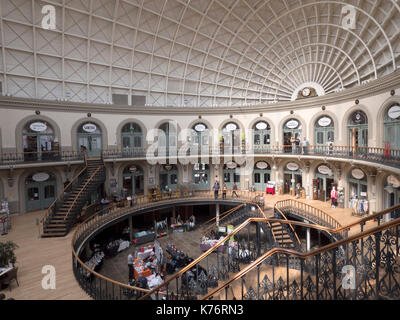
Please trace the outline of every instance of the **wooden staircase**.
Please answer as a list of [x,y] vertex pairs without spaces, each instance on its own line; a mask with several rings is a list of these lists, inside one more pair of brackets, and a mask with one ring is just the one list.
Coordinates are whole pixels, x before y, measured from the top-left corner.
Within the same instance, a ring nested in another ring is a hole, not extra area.
[[59,196],[52,207],[50,207],[47,217],[43,222],[43,228],[42,237],[62,237],[66,235],[75,222],[76,219],[85,203],[90,199],[90,194],[96,191],[99,186],[105,181],[105,169],[103,159],[87,159],[87,164],[85,169],[82,173],[71,186],[67,186],[62,192],[63,194]]
[[281,223],[277,222],[273,222],[269,225],[271,225],[271,231],[276,242],[279,246],[284,248],[295,249],[296,247],[290,235],[285,227]]

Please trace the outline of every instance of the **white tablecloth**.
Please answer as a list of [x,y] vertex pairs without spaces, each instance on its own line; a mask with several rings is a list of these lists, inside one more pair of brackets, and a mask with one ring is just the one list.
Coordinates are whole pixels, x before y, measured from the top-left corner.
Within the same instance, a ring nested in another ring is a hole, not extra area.
[[160,275],[156,276],[155,274],[150,275],[152,276],[146,277],[146,278],[148,282],[149,289],[151,290],[156,287],[162,284],[163,282],[163,281]]
[[124,250],[129,247],[129,243],[130,245],[129,241],[121,241],[118,249],[118,252],[120,252]]
[[151,254],[152,252],[153,254],[153,249],[147,249],[142,252],[139,251],[137,254],[137,258],[144,260],[144,259],[148,258]]

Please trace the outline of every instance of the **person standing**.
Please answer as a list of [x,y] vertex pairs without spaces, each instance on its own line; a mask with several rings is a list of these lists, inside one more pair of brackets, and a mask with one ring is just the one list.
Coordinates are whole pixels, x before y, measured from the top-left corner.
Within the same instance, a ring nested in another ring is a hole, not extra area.
[[220,187],[219,183],[220,182],[216,181],[213,187],[214,191],[214,192],[215,199],[218,199],[218,195]]
[[308,143],[306,139],[306,137],[304,137],[302,143],[302,149],[303,149],[302,151],[304,152],[302,152],[305,156],[307,153],[307,147]]
[[129,253],[128,256],[128,274],[129,282],[132,282],[133,276],[133,257],[131,253]]
[[225,182],[223,185],[222,192],[222,199],[226,199],[227,186]]
[[232,191],[232,198],[234,195],[238,198],[240,196],[238,196],[236,191],[238,190],[238,186],[237,185],[235,181]]
[[331,191],[330,198],[331,196],[331,202],[332,208],[335,208],[337,204],[337,201],[338,193],[335,187],[333,187]]

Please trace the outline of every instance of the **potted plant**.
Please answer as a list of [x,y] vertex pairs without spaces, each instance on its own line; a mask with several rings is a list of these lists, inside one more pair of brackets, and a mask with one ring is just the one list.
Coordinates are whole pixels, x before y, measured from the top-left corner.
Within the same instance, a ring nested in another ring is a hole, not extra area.
[[15,250],[19,247],[18,246],[17,244],[11,241],[6,241],[8,242],[0,242],[0,266],[10,266],[15,264],[16,260]]

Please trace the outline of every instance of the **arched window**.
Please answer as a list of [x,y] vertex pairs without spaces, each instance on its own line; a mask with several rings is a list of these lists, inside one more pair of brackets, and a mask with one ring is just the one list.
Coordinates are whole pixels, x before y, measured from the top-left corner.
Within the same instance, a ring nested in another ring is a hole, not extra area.
[[222,132],[220,139],[222,149],[223,149],[221,153],[234,154],[240,154],[241,140],[244,140],[244,136],[241,137],[241,131],[239,126],[234,122],[229,122],[223,127]]
[[297,152],[301,151],[299,146],[301,142],[302,129],[302,125],[300,121],[296,119],[292,118],[285,122],[283,126],[283,141],[285,148],[284,147],[285,152]]
[[391,149],[400,149],[400,103],[394,103],[386,110],[384,118],[384,141],[389,143]]
[[256,190],[261,191],[266,191],[267,186],[269,181],[271,181],[271,168],[269,164],[265,161],[259,161],[254,165],[253,178],[253,183]]
[[59,144],[55,137],[54,131],[52,127],[48,122],[39,119],[28,122],[23,129],[23,138],[24,160],[27,161],[54,160],[59,156]]
[[353,112],[349,118],[347,127],[348,127],[349,146],[352,147],[354,152],[365,153],[367,152],[367,149],[363,147],[368,147],[368,119],[365,113],[360,110],[356,110],[358,111]]
[[140,150],[141,152],[143,136],[142,130],[138,124],[134,123],[128,123],[123,126],[123,127],[121,131],[122,151],[124,155],[133,155],[138,154]]
[[269,149],[271,142],[271,128],[269,124],[267,122],[263,121],[258,121],[253,127],[253,143],[254,151],[257,152],[267,152]]
[[298,163],[294,162],[288,162],[284,168],[284,193],[290,193],[292,188],[294,193],[296,189],[296,185],[300,184],[301,187],[302,185],[302,171]]
[[178,169],[176,165],[174,164],[166,164],[161,167],[159,176],[160,180],[159,183],[162,190],[166,190],[167,185],[169,190],[176,190],[176,189],[178,182]]
[[165,122],[159,126],[159,128],[163,133],[164,134],[158,136],[158,141],[159,155],[161,156],[165,156],[174,155],[176,154],[177,142],[177,130],[175,126],[175,125],[170,122]]
[[332,188],[334,185],[333,172],[329,164],[323,163],[316,167],[313,180],[313,199],[316,200],[327,201],[330,199],[330,195]]
[[54,175],[50,173],[46,172],[37,172],[32,174],[25,179],[25,188],[26,210],[29,211],[38,210],[42,210],[49,207],[53,202],[57,196],[56,189],[56,179]]
[[209,130],[206,124],[202,123],[196,123],[192,128],[190,142],[192,147],[196,149],[198,147],[197,154],[201,154],[205,152],[208,154],[209,140],[210,139]]
[[362,199],[367,199],[368,193],[367,194],[368,191],[367,176],[363,170],[359,168],[355,168],[350,171],[348,179],[349,181],[349,194],[350,200],[355,199],[357,200]]
[[318,146],[326,146],[330,143],[334,143],[334,123],[332,119],[328,116],[323,116],[319,118],[318,118],[314,125],[315,135],[315,145]]
[[123,171],[123,197],[131,195],[144,194],[144,174],[142,169],[140,166],[131,164],[125,167]]
[[102,147],[102,132],[100,126],[92,122],[86,122],[78,127],[78,147],[86,147],[87,155],[90,157],[97,157],[101,155]]
[[208,190],[210,187],[209,181],[210,175],[209,165],[207,164],[197,163],[193,165],[192,176],[192,181],[194,185],[195,189]]

